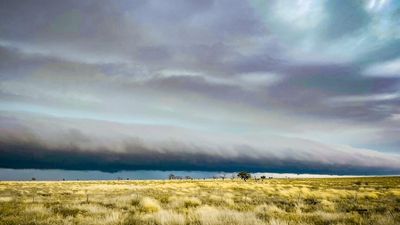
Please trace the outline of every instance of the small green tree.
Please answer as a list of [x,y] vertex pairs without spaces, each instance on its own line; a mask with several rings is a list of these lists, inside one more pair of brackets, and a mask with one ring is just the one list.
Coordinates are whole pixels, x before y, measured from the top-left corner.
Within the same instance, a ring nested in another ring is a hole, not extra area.
[[247,172],[243,171],[241,173],[240,171],[237,175],[238,178],[239,176],[239,178],[244,180],[245,181],[246,181],[251,178],[251,174]]

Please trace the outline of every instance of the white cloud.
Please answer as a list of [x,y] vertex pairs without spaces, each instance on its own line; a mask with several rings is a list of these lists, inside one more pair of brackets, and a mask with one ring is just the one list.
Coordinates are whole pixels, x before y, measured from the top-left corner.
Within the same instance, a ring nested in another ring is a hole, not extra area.
[[334,97],[330,99],[330,102],[333,103],[345,103],[364,102],[383,101],[393,100],[399,98],[400,98],[400,93],[396,92],[394,93],[384,93],[380,94],[362,95],[356,95],[346,96]]
[[400,114],[392,114],[390,118],[391,120],[396,121],[400,121]]
[[400,57],[396,59],[392,60],[381,63],[374,64],[368,67],[364,70],[364,75],[368,76],[385,77],[400,77]]
[[[261,87],[265,87],[274,84],[282,79],[282,75],[279,75],[275,73],[266,72],[262,72],[244,73],[238,75],[224,76],[216,76],[210,75],[196,71],[184,70],[176,69],[178,70],[169,69],[165,69],[167,70],[162,70],[158,72],[159,77],[165,78],[174,77],[195,77],[202,78],[206,81],[213,84],[229,85],[236,86],[240,87],[244,89],[249,90],[255,89]],[[149,75],[148,79],[152,79],[154,77]]]
[[12,49],[16,49],[20,52],[26,55],[31,56],[49,57],[63,60],[73,62],[83,63],[90,64],[96,64],[119,63],[128,63],[129,61],[119,56],[114,55],[110,54],[102,54],[96,53],[84,52],[69,48],[63,48],[59,46],[43,46],[12,41],[2,40],[0,38],[0,47]]
[[369,0],[369,2],[367,4],[367,9],[371,11],[378,11],[380,10],[387,5],[390,1],[391,0]]

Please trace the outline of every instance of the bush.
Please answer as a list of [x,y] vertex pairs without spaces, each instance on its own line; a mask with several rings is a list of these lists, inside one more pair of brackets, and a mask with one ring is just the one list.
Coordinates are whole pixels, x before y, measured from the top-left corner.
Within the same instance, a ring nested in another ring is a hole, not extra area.
[[73,217],[77,216],[79,214],[84,214],[87,212],[84,210],[73,208],[69,208],[59,205],[52,209],[54,213],[62,215],[64,217],[72,216]]
[[243,179],[245,181],[251,178],[251,174],[247,172],[243,171],[241,172],[239,172],[237,176],[241,179]]
[[158,212],[161,208],[161,207],[158,201],[152,198],[146,197],[140,201],[139,205],[142,211],[147,212]]

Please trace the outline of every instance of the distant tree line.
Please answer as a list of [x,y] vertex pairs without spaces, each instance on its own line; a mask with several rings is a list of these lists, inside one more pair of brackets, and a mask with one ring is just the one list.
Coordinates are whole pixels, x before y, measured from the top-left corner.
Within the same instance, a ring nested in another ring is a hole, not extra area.
[[185,179],[188,180],[192,180],[194,179],[190,176],[177,176],[173,174],[170,174],[168,177],[169,180],[181,180]]
[[[248,180],[252,178],[251,174],[250,173],[245,171],[242,171],[236,174],[232,174],[231,180],[232,179],[239,178],[246,182]],[[178,176],[173,174],[169,174],[168,179],[171,180],[193,180],[193,178],[189,176]],[[212,179],[220,179],[225,180],[226,178],[226,174],[223,174],[219,176],[213,176]],[[254,180],[263,180],[267,179],[267,178],[265,175],[263,175],[259,177],[260,178],[254,177]],[[272,179],[274,177],[268,177],[269,178],[268,179]],[[202,178],[205,179],[207,178]]]
[[[245,171],[242,171],[236,174],[232,174],[231,178],[232,180],[236,178],[242,179],[242,180],[246,182],[248,180],[252,178],[251,174],[250,173]],[[169,174],[168,177],[169,180],[192,180],[194,179],[190,176],[178,176],[173,174]],[[224,180],[227,178],[226,175],[227,174],[223,174],[219,176],[214,176],[211,178],[216,179],[220,179]],[[267,178],[265,175],[263,175],[259,177],[260,178],[254,177],[254,180],[263,180],[267,179]],[[32,182],[38,180],[34,177],[31,178]],[[124,178],[121,177],[117,177],[117,180],[124,180]],[[268,179],[272,179],[274,177],[268,177],[269,178]],[[63,178],[62,181],[65,181],[65,178]],[[127,180],[131,179],[129,178],[125,178]],[[80,180],[78,179],[77,179],[78,181]],[[202,178],[205,179],[207,178]]]

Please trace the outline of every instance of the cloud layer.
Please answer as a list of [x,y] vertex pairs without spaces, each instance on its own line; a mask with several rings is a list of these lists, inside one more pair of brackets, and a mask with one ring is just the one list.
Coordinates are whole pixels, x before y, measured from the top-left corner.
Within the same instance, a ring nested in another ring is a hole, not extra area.
[[388,0],[352,1],[257,1],[179,1],[171,2],[147,1],[43,1],[28,1],[0,2],[0,166],[10,168],[93,169],[107,171],[135,169],[233,171],[244,169],[256,172],[294,172],[352,174],[399,173],[400,82],[399,57],[400,46],[399,3]]

